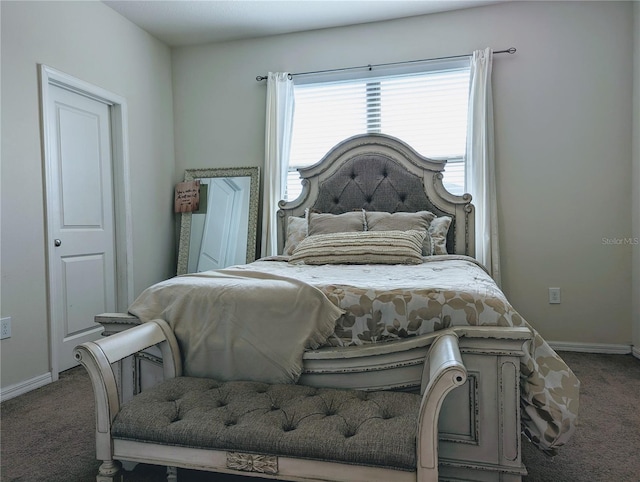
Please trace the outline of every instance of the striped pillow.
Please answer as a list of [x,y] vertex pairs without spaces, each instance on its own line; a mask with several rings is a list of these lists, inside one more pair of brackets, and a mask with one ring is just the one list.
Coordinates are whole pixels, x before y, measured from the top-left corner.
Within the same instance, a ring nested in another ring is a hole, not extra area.
[[[428,230],[431,223],[437,216],[429,211],[409,212],[398,212],[392,213],[384,212],[366,211],[366,231],[377,231],[398,230],[402,231],[411,230]],[[422,254],[426,256],[430,256],[434,254],[430,235],[428,231],[423,243],[423,249]]]
[[399,231],[379,231],[335,233],[309,236],[300,242],[289,259],[289,263],[314,265],[331,264],[422,264],[422,246],[426,232],[417,230]]

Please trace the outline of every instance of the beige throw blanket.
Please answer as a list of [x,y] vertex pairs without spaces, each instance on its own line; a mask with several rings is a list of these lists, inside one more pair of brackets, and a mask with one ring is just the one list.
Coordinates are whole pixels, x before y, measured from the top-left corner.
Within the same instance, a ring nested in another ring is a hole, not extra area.
[[144,321],[160,318],[166,320],[174,331],[183,355],[183,370],[185,375],[223,380],[251,380],[272,383],[295,382],[301,373],[303,352],[309,348],[317,348],[333,333],[336,320],[343,314],[342,310],[329,301],[319,289],[297,280],[267,273],[242,270],[227,269],[179,276],[152,286],[144,291],[129,308],[129,312]]

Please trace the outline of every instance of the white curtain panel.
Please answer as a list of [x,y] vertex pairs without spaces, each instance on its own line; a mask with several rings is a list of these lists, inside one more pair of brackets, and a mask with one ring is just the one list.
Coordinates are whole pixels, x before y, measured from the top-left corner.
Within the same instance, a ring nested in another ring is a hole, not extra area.
[[501,280],[500,267],[497,210],[495,168],[493,117],[493,106],[491,80],[493,54],[491,48],[474,51],[471,62],[469,108],[465,171],[467,189],[472,196],[476,214],[476,257],[489,271],[494,280],[500,285]]
[[269,256],[277,254],[277,218],[278,202],[284,198],[291,142],[294,108],[294,94],[293,83],[288,73],[275,73],[269,72],[267,79],[266,121],[265,136],[265,154],[263,192],[263,213],[261,247],[261,256]]

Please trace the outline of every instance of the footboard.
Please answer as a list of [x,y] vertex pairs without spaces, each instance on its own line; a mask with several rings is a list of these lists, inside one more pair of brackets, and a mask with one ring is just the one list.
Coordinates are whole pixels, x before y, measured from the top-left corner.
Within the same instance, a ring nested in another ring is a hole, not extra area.
[[[523,354],[523,344],[532,337],[528,328],[476,327],[457,327],[450,329],[458,335],[462,360],[467,370],[467,381],[449,394],[442,407],[439,422],[439,453],[440,475],[454,480],[477,481],[519,481],[526,472],[521,460],[520,433],[520,358]],[[351,387],[368,390],[391,389],[412,390],[419,386],[423,367],[424,354],[438,333],[400,341],[354,348],[326,348],[308,352],[305,356],[304,372],[300,383],[316,386]]]

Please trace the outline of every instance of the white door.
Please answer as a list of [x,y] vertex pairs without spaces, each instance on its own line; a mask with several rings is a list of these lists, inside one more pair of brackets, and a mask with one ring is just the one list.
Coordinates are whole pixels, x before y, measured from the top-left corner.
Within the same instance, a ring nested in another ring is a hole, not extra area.
[[238,187],[232,180],[224,178],[215,178],[209,184],[207,204],[207,214],[204,227],[200,253],[199,254],[197,272],[223,268],[230,264],[230,251],[235,249],[235,244],[237,237],[237,226],[234,222],[237,207]]
[[107,104],[54,85],[49,85],[45,126],[47,130],[48,154],[45,164],[47,184],[47,215],[50,309],[53,343],[53,349],[58,354],[51,358],[58,363],[51,370],[63,371],[76,365],[73,355],[73,348],[80,343],[98,338],[102,329],[94,323],[94,316],[99,313],[116,311],[116,281],[113,182],[113,170],[111,152],[110,110]]

